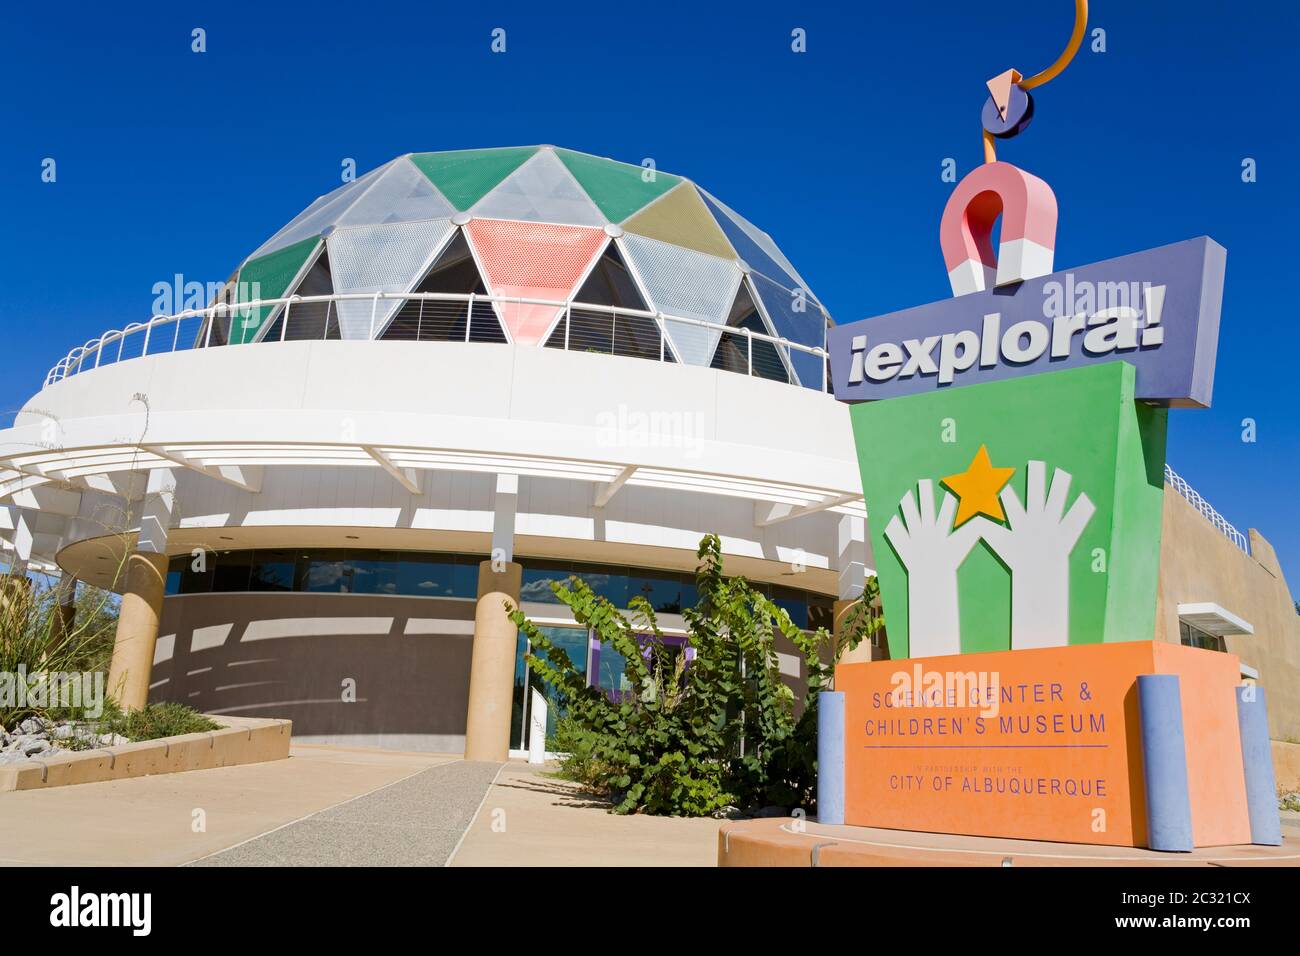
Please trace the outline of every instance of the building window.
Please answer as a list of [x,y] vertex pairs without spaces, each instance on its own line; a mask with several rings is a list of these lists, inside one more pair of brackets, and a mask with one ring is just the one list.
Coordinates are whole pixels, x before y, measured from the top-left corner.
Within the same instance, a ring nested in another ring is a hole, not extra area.
[[1226,651],[1226,645],[1223,637],[1210,634],[1195,627],[1184,621],[1179,621],[1180,638],[1182,645],[1217,651]]
[[[485,555],[348,549],[310,549],[278,548],[203,552],[201,560],[188,553],[170,559],[166,595],[224,592],[298,592],[413,596],[475,600],[478,568]],[[551,585],[582,579],[596,594],[625,610],[634,597],[644,597],[659,615],[679,615],[697,602],[698,594],[694,573],[530,558],[524,557],[521,602],[559,605]],[[785,586],[753,582],[753,586],[787,612],[795,625],[808,630],[833,626],[833,598]]]
[[[546,733],[548,740],[555,734],[557,719],[561,715],[557,692],[553,686],[530,672],[524,658],[531,650],[526,635],[520,631],[517,641],[510,741],[518,750],[528,749],[528,726],[531,703],[530,689],[536,687],[547,701],[547,722]],[[566,654],[578,672],[585,676],[588,668],[589,632],[582,628],[557,626],[544,626],[538,628],[555,646]]]

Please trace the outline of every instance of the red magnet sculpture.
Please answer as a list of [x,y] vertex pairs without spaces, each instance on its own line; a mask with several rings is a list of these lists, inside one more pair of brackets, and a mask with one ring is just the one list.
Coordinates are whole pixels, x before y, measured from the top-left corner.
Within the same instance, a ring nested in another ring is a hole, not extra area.
[[[1034,115],[1034,100],[1030,91],[1049,82],[1062,72],[1077,53],[1087,28],[1088,0],[1075,0],[1075,22],[1071,37],[1057,60],[1044,70],[1025,79],[1017,69],[1009,69],[986,82],[990,95],[982,110],[984,164],[967,175],[954,190],[944,210],[940,228],[940,241],[954,297],[1014,283],[1052,273],[1057,219],[1057,203],[1051,188],[1042,180],[1013,165],[997,161],[995,140],[1016,137],[1028,127]],[[992,249],[992,230],[999,216],[1003,219],[997,252]]]

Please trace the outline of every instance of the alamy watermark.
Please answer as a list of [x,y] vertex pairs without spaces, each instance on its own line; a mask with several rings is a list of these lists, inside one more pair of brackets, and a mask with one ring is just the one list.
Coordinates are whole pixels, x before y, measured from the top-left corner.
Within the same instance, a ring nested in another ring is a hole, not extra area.
[[80,710],[87,718],[96,719],[103,715],[105,699],[105,676],[103,672],[28,671],[25,664],[19,664],[16,671],[0,671],[0,708],[11,709],[33,708],[38,709],[62,708]]
[[895,671],[890,681],[893,690],[875,703],[886,708],[978,708],[982,717],[990,718],[997,717],[1002,696],[999,671],[973,671],[927,670],[917,661],[910,670]]

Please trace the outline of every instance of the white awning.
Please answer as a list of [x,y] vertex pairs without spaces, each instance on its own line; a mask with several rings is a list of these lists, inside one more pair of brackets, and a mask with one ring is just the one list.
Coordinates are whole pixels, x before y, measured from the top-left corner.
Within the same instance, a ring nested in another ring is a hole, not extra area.
[[1221,637],[1245,634],[1250,636],[1254,633],[1253,626],[1247,621],[1212,602],[1178,604],[1177,608],[1179,620],[1211,635]]

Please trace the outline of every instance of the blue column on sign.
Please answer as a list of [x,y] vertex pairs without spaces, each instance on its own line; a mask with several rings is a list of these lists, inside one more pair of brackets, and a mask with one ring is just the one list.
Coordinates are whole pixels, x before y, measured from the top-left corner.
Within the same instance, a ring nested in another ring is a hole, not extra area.
[[1243,685],[1235,688],[1248,811],[1252,843],[1267,845],[1281,845],[1283,841],[1277,804],[1275,775],[1269,734],[1264,689],[1254,685]]
[[1149,847],[1154,850],[1188,852],[1194,849],[1179,679],[1175,674],[1139,675],[1137,681],[1139,720],[1143,759]]
[[817,779],[817,820],[826,824],[844,824],[845,779],[845,692],[823,692],[818,696]]

